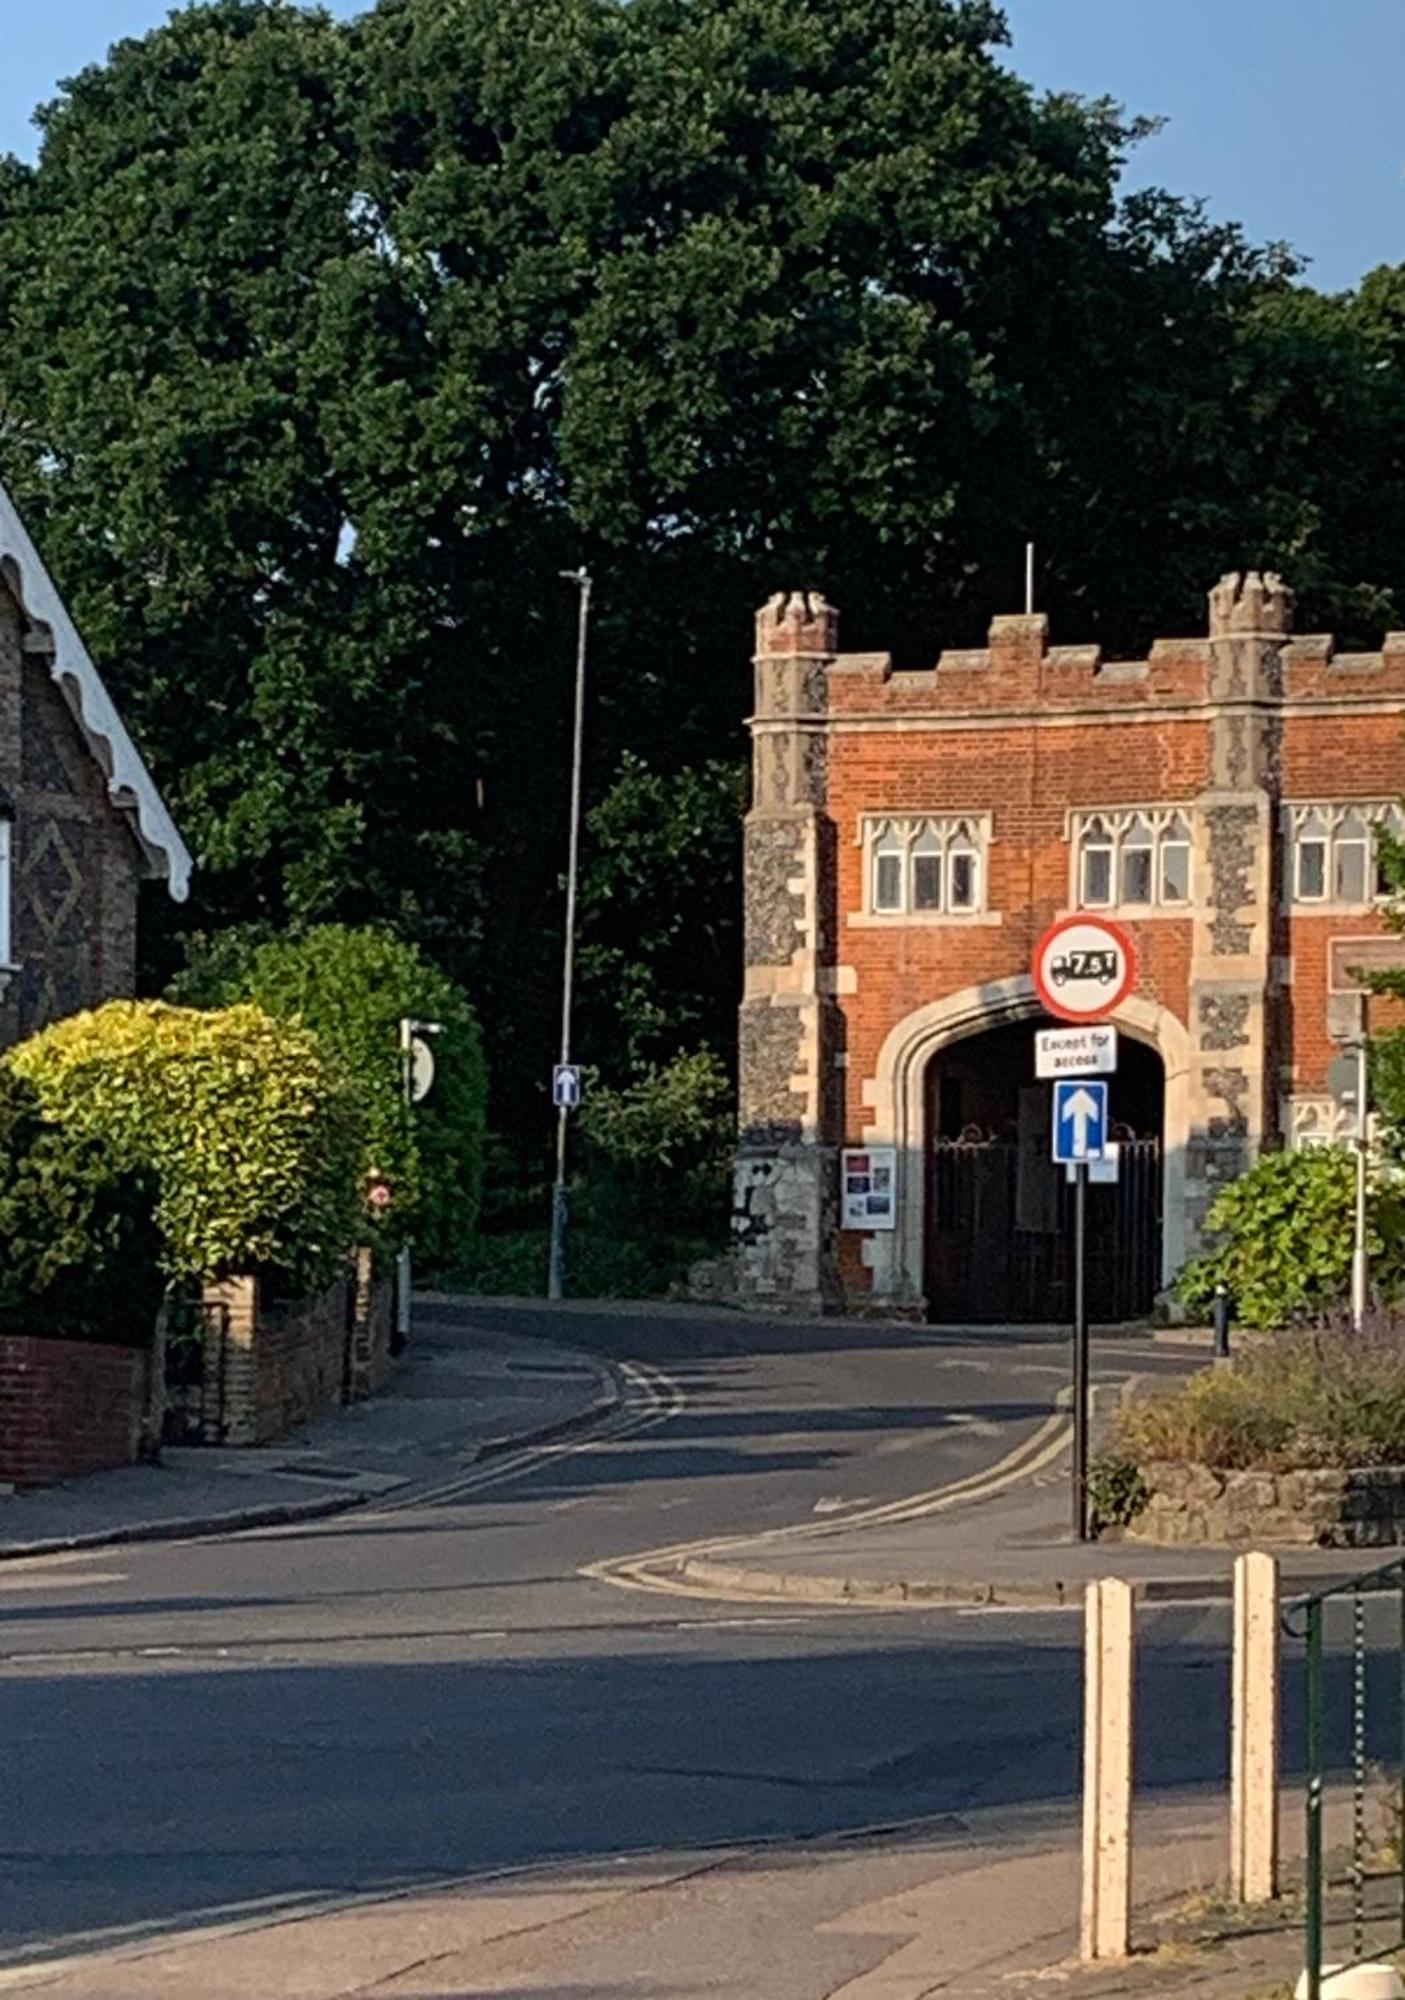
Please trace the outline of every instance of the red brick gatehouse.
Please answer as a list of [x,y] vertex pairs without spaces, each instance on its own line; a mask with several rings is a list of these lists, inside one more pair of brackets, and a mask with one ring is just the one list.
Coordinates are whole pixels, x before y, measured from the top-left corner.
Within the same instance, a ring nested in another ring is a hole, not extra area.
[[1389,634],[1378,653],[1338,653],[1330,636],[1293,634],[1291,592],[1275,575],[1227,575],[1209,594],[1207,636],[1157,641],[1142,661],[1106,661],[1096,645],[1051,645],[1043,616],[997,617],[985,648],[943,652],[931,668],[898,672],[885,655],[840,652],[838,614],[817,595],[777,595],[758,616],[753,801],[746,828],[746,961],[734,1226],[740,1291],[755,1304],[922,1314],[937,1320],[1059,1320],[1068,1310],[1066,1191],[1048,1160],[1048,1085],[1034,1085],[1032,1029],[1043,1019],[1028,973],[1034,942],[1055,917],[1086,908],[1114,916],[1133,931],[1141,960],[1137,990],[1114,1014],[1123,1047],[1111,1103],[1123,1147],[1118,1186],[1092,1190],[1093,1307],[1103,1319],[1143,1313],[1192,1250],[1214,1191],[1266,1147],[1330,1142],[1343,1128],[1326,1073],[1351,1016],[1352,969],[1383,947],[1377,829],[1397,825],[1405,775],[1405,634]]

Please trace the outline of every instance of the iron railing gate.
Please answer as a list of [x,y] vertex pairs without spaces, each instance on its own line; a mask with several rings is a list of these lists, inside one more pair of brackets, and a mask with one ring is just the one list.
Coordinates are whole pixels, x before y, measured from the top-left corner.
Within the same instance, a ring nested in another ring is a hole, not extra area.
[[[1012,1140],[937,1140],[931,1150],[928,1193],[927,1287],[930,1318],[945,1323],[1057,1322],[1072,1317],[1072,1190],[1061,1167]],[[1160,1143],[1153,1138],[1122,1142],[1117,1184],[1090,1186],[1088,1193],[1088,1290],[1090,1318],[1105,1324],[1138,1318],[1150,1311],[1161,1282],[1162,1177]]]
[[[1305,1897],[1305,2000],[1320,2000],[1327,1965],[1342,1971],[1398,1952],[1405,1943],[1405,1560],[1399,1559],[1285,1606],[1281,1621],[1288,1636],[1305,1641],[1303,1734],[1306,1822]],[[1327,1773],[1346,1761],[1351,1777],[1351,1831],[1346,1894],[1334,1911],[1329,1893],[1324,1812]],[[1328,1617],[1344,1613],[1346,1646],[1328,1649]],[[1371,1824],[1368,1795],[1373,1775],[1386,1837]],[[1372,1675],[1367,1616],[1374,1611],[1379,1672]],[[1382,1725],[1368,1746],[1368,1722]],[[1377,1701],[1367,1699],[1374,1681]]]

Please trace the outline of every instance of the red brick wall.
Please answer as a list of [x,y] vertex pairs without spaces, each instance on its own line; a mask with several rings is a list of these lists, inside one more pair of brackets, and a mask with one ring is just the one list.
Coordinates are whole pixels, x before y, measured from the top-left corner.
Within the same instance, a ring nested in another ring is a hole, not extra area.
[[350,1295],[349,1281],[339,1280],[318,1298],[294,1304],[266,1306],[261,1313],[256,1345],[255,1409],[258,1439],[268,1441],[339,1406],[348,1362]]
[[[255,1426],[258,1442],[271,1441],[341,1405],[352,1360],[350,1324],[355,1302],[355,1279],[348,1275],[314,1300],[262,1306],[255,1343]],[[372,1287],[369,1354],[359,1393],[382,1388],[390,1376],[391,1284],[380,1280]]]
[[[1027,973],[1038,935],[1070,904],[1070,852],[1066,819],[1070,809],[1191,801],[1207,782],[1208,733],[1202,720],[1165,719],[1158,727],[1042,726],[1001,719],[987,727],[836,733],[830,744],[828,807],[836,828],[838,904],[836,960],[857,974],[857,991],[840,999],[846,1022],[850,1082],[872,1076],[887,1032],[916,1007],[966,987]],[[863,904],[861,819],[887,811],[910,814],[925,810],[990,814],[992,822],[987,907],[1000,921],[852,925]],[[1133,925],[1142,959],[1139,992],[1187,1019],[1192,927],[1190,917],[1158,916]],[[862,1140],[865,1112],[852,1087],[845,1136]]]
[[147,1362],[144,1352],[120,1346],[0,1334],[0,1479],[22,1487],[40,1486],[135,1462],[138,1454]]

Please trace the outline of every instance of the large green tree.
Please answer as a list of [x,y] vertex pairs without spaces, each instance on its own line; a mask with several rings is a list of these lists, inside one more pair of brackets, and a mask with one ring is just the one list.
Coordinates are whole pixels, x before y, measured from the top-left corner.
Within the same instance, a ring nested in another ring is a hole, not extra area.
[[600,1050],[617,1083],[672,1055],[658,1017],[721,1049],[731,1033],[722,911],[734,896],[734,832],[714,810],[717,761],[739,761],[752,607],[774,587],[819,584],[844,608],[846,638],[924,659],[1017,601],[1023,541],[1039,544],[1042,600],[1062,634],[1134,649],[1157,631],[1199,628],[1206,584],[1244,560],[1280,565],[1306,590],[1305,615],[1359,634],[1405,618],[1405,484],[1399,480],[1405,280],[1382,271],[1351,298],[1324,298],[1298,283],[1293,262],[1163,193],[1118,202],[1118,173],[1139,129],[1111,104],[1037,97],[1000,61],[1001,14],[980,0],[385,0],[347,27],[273,0],[214,0],[84,72],[46,112],[39,166],[0,170],[0,452],[200,851],[203,919],[390,919],[427,944],[481,998],[502,1126],[547,1131],[541,1088],[554,1035],[574,598],[558,572],[585,559],[597,575],[588,781],[597,809],[583,969],[588,1023],[634,992],[648,1017]]

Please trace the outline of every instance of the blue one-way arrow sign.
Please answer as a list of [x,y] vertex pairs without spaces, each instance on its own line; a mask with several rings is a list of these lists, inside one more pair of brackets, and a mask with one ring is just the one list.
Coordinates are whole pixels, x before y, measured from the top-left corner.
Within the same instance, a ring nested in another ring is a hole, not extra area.
[[1105,1150],[1108,1120],[1108,1088],[1105,1082],[1074,1078],[1055,1081],[1053,1112],[1053,1158],[1058,1163],[1075,1164],[1101,1159]]

